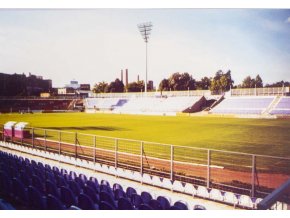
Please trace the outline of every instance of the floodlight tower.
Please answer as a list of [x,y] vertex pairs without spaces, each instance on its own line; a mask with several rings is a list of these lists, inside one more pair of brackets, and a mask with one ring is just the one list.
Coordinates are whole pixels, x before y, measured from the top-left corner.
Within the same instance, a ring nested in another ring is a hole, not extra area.
[[145,94],[147,94],[147,72],[148,68],[147,64],[148,66],[147,53],[147,45],[150,33],[151,33],[152,27],[152,23],[150,22],[146,22],[148,23],[142,23],[138,25],[138,28],[145,42],[146,46],[146,68],[145,85]]

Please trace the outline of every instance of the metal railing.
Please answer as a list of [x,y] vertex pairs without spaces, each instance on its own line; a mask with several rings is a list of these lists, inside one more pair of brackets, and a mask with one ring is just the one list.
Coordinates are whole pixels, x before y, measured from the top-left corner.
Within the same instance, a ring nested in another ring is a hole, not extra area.
[[152,175],[156,175],[163,178],[168,178],[173,181],[175,180],[218,189],[262,198],[266,196],[290,178],[290,158],[227,151],[166,144],[128,139],[110,137],[49,129],[31,128],[24,129],[25,137],[21,139],[14,137],[6,137],[0,131],[0,140],[7,141],[47,151],[70,156],[76,158],[81,158],[97,163],[106,164],[113,167],[129,169],[142,174],[146,173]]
[[289,94],[289,87],[265,87],[261,88],[242,88],[232,89],[230,90],[231,96],[282,96],[287,95],[288,92]]

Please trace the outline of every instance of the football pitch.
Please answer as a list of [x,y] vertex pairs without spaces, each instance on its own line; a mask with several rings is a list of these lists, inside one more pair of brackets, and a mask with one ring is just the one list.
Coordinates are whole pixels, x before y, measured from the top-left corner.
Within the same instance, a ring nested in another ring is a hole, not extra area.
[[215,117],[200,117],[178,116],[174,117],[168,116],[150,116],[136,115],[102,114],[70,113],[47,113],[45,114],[38,113],[34,114],[0,114],[0,125],[8,121],[21,121],[28,122],[31,127],[36,127],[41,128],[92,134],[105,136],[141,140],[154,142],[195,147],[222,150],[244,152],[246,153],[290,157],[290,119],[246,119]]

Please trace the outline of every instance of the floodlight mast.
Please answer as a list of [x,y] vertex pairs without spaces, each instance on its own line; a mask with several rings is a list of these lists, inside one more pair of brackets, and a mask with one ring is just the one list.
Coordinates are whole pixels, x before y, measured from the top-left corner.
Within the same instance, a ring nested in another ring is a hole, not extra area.
[[152,23],[150,22],[146,22],[148,23],[143,23],[138,25],[139,30],[145,42],[146,48],[146,68],[145,85],[145,94],[147,94],[147,84],[148,66],[147,49],[147,45],[150,33],[151,33],[152,27]]

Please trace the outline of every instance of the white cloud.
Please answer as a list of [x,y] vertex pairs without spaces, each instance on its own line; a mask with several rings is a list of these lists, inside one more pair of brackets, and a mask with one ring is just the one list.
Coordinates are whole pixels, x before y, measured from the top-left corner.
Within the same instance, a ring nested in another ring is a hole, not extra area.
[[289,16],[286,20],[286,23],[290,23],[290,18]]

